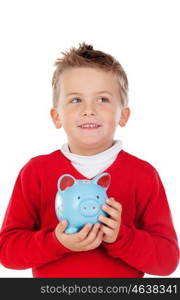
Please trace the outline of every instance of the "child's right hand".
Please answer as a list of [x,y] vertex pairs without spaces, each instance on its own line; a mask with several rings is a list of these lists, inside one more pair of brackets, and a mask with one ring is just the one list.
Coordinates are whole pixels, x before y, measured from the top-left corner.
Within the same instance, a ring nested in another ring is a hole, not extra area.
[[93,226],[93,224],[86,224],[79,232],[72,234],[68,234],[64,233],[64,231],[67,225],[67,221],[65,220],[64,220],[57,225],[55,229],[55,234],[60,243],[67,248],[73,251],[84,251],[91,250],[96,248],[101,244],[103,237],[103,233],[100,229],[100,225],[101,224],[97,223]]

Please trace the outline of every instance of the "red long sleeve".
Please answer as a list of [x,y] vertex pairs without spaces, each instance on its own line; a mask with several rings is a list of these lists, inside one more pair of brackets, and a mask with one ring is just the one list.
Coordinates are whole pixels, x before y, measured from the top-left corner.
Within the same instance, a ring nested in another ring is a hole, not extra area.
[[61,278],[70,277],[143,277],[144,273],[163,276],[172,273],[178,265],[179,259],[179,250],[177,238],[173,225],[171,214],[163,185],[155,168],[148,163],[131,155],[125,151],[121,150],[113,164],[103,172],[111,174],[111,182],[107,191],[108,197],[113,197],[122,204],[122,212],[120,229],[116,242],[109,244],[104,242],[94,250],[76,252],[68,249],[61,244],[55,237],[54,230],[58,222],[55,212],[55,199],[57,191],[57,182],[61,175],[69,173],[77,179],[88,179],[78,172],[61,151],[58,150],[46,155],[42,155],[32,158],[20,171],[16,181],[6,213],[0,234],[0,261],[6,268],[19,269],[32,268],[33,277],[57,277]]
[[177,267],[179,260],[179,249],[177,245],[177,238],[173,226],[171,214],[167,200],[165,191],[158,173],[154,170],[154,175],[150,176],[143,183],[136,196],[137,206],[137,211],[136,220],[140,227],[138,230],[133,224],[128,226],[122,223],[120,229],[116,242],[109,244],[104,242],[103,245],[107,250],[109,255],[116,258],[119,258],[131,266],[143,272],[155,275],[163,276],[171,274]]
[[20,172],[17,178],[3,224],[0,239],[0,259],[2,264],[7,268],[20,269],[35,267],[60,258],[66,253],[72,252],[59,243],[54,233],[54,226],[45,228],[41,228],[40,219],[40,205],[41,207],[40,199],[41,185],[32,167],[31,163],[27,163],[25,166]]

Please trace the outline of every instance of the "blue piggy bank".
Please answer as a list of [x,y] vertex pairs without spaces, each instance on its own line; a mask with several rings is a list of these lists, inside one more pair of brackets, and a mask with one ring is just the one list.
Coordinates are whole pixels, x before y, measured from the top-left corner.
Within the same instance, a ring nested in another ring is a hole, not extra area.
[[55,200],[55,209],[58,220],[61,221],[65,219],[68,221],[68,225],[66,228],[65,232],[71,234],[75,233],[81,229],[85,224],[89,223],[94,224],[98,222],[101,223],[98,219],[98,215],[108,216],[101,208],[102,205],[105,204],[106,199],[108,198],[106,192],[110,184],[111,176],[107,173],[102,173],[97,175],[94,179],[90,180],[78,180],[69,174],[65,174],[61,176],[58,181],[57,187],[58,189]]

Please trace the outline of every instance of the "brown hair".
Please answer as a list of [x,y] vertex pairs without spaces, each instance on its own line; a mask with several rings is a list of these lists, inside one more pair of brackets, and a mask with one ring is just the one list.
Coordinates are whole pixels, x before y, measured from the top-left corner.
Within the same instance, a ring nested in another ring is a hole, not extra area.
[[85,42],[81,43],[77,49],[73,47],[68,51],[64,52],[60,52],[65,56],[57,59],[54,64],[56,68],[54,72],[52,80],[53,94],[53,107],[57,107],[59,97],[60,93],[60,82],[59,84],[60,74],[66,69],[72,67],[85,67],[83,66],[102,69],[105,71],[110,71],[117,76],[118,81],[119,85],[121,104],[122,108],[126,107],[128,104],[128,81],[127,76],[123,68],[119,62],[111,55],[98,50],[94,50],[92,45],[85,44]]

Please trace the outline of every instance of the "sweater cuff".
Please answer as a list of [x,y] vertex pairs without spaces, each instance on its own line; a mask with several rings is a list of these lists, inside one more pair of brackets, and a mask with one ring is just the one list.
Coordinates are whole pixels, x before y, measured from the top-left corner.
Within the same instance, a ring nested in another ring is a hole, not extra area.
[[71,250],[62,245],[57,238],[54,231],[50,232],[49,231],[48,238],[48,247],[51,253],[52,253],[57,256],[62,255],[66,253],[70,253],[75,252]]
[[109,254],[113,254],[114,250],[118,250],[118,253],[122,252],[123,254],[124,245],[126,250],[127,248],[127,244],[130,244],[132,240],[132,238],[133,232],[131,228],[126,225],[122,224],[121,223],[120,228],[117,238],[115,242],[111,243],[102,242],[102,246],[106,248],[108,250]]

